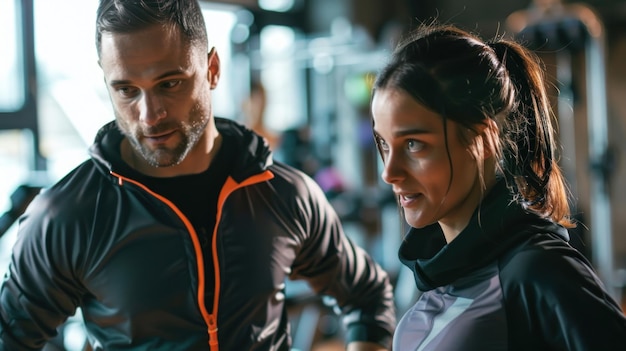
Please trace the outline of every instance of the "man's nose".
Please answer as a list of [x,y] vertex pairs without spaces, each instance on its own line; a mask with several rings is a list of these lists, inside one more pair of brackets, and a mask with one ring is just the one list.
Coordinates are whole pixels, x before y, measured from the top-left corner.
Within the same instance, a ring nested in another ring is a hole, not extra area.
[[150,125],[156,124],[159,120],[164,118],[167,114],[167,112],[161,98],[157,94],[149,93],[144,93],[140,103],[140,120],[144,123]]

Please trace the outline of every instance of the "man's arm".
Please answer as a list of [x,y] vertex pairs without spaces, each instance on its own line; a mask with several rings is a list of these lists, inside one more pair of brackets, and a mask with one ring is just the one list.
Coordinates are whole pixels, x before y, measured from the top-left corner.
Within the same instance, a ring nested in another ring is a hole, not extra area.
[[309,193],[305,195],[301,222],[309,234],[294,264],[291,277],[295,279],[306,279],[315,292],[333,297],[341,311],[346,329],[345,340],[348,344],[361,345],[368,345],[376,350],[384,350],[384,347],[390,347],[392,336],[396,321],[392,286],[388,275],[367,252],[355,244],[345,235],[340,220],[318,185],[311,180],[305,180],[311,183],[306,185]]
[[70,280],[67,276],[53,274],[62,269],[59,261],[67,260],[67,255],[55,254],[50,247],[60,247],[59,243],[66,240],[58,237],[59,227],[53,224],[52,216],[46,213],[55,213],[45,197],[39,196],[20,220],[16,242],[14,245],[9,270],[0,288],[0,351],[9,350],[40,350],[46,342],[57,334],[56,328],[75,312],[78,298],[65,292]]

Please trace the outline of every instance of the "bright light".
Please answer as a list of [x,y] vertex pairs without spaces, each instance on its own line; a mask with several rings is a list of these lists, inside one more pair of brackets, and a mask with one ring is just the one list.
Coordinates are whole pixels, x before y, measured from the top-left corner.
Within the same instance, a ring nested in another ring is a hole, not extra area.
[[283,12],[289,11],[293,8],[294,4],[294,0],[258,0],[258,4],[262,9],[270,11]]
[[235,116],[235,105],[232,92],[232,76],[229,65],[231,56],[231,35],[233,28],[237,22],[237,17],[234,11],[229,8],[204,8],[203,12],[207,29],[209,43],[209,47],[215,47],[220,58],[221,68],[220,82],[213,94],[213,101],[216,102],[213,107],[216,116],[225,117],[229,118]]
[[293,29],[285,26],[269,25],[262,29],[260,34],[261,38],[261,51],[262,55],[282,54],[294,50],[295,37],[295,33]]

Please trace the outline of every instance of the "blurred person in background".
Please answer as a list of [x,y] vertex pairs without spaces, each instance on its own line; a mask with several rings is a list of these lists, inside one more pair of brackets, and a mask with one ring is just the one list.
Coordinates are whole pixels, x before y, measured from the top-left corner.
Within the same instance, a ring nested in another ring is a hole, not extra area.
[[421,26],[402,40],[374,83],[372,103],[373,131],[384,165],[381,178],[391,186],[410,228],[399,249],[399,258],[413,273],[417,287],[421,292],[418,300],[402,317],[394,335],[393,350],[452,351],[525,350],[624,350],[626,346],[626,318],[617,303],[609,294],[586,258],[568,243],[568,229],[576,225],[570,220],[567,186],[557,163],[556,138],[541,63],[534,54],[514,41],[498,38],[488,42],[456,27],[433,24]]
[[344,316],[347,350],[388,350],[395,321],[392,289],[387,273],[363,250],[353,244],[344,234],[339,219],[317,184],[303,173],[273,160],[271,151],[261,137],[236,122],[212,116],[212,93],[220,78],[220,59],[215,49],[209,49],[205,24],[198,1],[158,0],[101,0],[97,11],[96,40],[100,64],[115,113],[115,121],[103,126],[90,150],[90,158],[35,198],[21,218],[8,274],[0,289],[0,351],[39,350],[57,333],[57,328],[80,307],[92,350],[290,350],[291,337],[285,302],[285,279],[306,279],[314,292],[334,297]]
[[242,102],[242,110],[244,119],[243,123],[249,128],[257,134],[263,137],[268,143],[270,150],[276,152],[280,145],[281,140],[280,133],[269,129],[266,125],[265,120],[265,114],[267,103],[267,92],[260,80],[253,80],[251,83],[249,96]]

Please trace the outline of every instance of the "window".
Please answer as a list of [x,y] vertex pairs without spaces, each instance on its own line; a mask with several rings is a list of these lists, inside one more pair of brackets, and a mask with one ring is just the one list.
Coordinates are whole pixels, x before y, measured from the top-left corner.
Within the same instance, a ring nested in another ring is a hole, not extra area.
[[20,109],[24,103],[25,97],[25,90],[24,63],[21,44],[22,40],[21,26],[20,3],[18,0],[0,0],[0,42],[0,46],[3,52],[0,56],[0,112],[12,112]]
[[260,35],[260,50],[263,64],[261,75],[262,81],[268,91],[267,124],[271,129],[281,131],[300,127],[306,123],[306,99],[304,87],[306,86],[304,65],[304,61],[297,56],[298,46],[298,34],[294,29],[284,26],[270,25],[263,28]]

